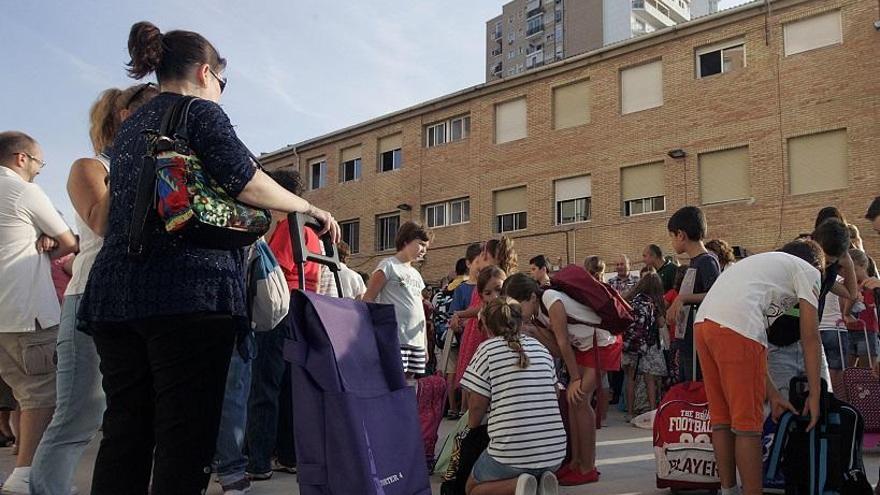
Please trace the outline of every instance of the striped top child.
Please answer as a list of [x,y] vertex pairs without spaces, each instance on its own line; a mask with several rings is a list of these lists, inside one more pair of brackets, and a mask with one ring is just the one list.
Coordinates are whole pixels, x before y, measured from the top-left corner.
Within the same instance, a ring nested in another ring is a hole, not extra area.
[[530,363],[525,369],[518,366],[519,356],[502,337],[494,337],[480,344],[462,379],[462,386],[475,393],[490,399],[488,430],[490,441],[487,452],[493,458],[503,464],[517,468],[536,469],[558,466],[564,459],[566,452],[566,437],[558,405],[556,387],[556,374],[553,360],[548,350],[534,338],[522,336],[521,343]]

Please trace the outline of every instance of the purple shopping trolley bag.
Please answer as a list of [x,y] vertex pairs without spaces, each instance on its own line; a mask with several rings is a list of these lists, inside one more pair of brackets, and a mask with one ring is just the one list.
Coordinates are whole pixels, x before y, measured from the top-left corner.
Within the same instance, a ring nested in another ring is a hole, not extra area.
[[[302,291],[292,293],[290,316],[290,334],[284,346],[285,359],[291,363],[295,440],[298,462],[298,481],[302,495],[431,495],[430,483],[425,462],[415,391],[406,384],[400,357],[395,314],[392,306],[329,297]],[[315,226],[307,217],[292,214],[290,221],[295,260],[301,267],[306,260],[323,263],[333,271],[338,283],[338,263],[333,246],[325,241],[326,256],[307,252],[301,234],[304,225]]]

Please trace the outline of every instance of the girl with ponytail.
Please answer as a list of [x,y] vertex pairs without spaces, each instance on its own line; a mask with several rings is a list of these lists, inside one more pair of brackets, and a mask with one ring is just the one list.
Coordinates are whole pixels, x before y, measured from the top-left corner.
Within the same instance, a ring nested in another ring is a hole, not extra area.
[[559,468],[566,454],[566,436],[557,400],[555,365],[549,351],[536,340],[521,333],[525,312],[521,304],[508,297],[500,296],[486,303],[480,313],[480,318],[491,337],[479,345],[460,383],[469,393],[469,412],[468,427],[472,429],[479,426],[488,412],[488,427],[489,445],[476,462],[467,484],[467,493],[476,493],[474,488],[479,485],[482,493],[536,493],[539,485],[542,493],[556,494],[559,486],[554,473]]
[[154,85],[138,84],[125,89],[111,88],[101,93],[90,109],[90,138],[96,156],[77,159],[71,166],[67,186],[70,198],[76,212],[75,219],[80,238],[80,250],[73,262],[73,275],[67,287],[63,301],[57,348],[58,390],[56,411],[36,451],[31,472],[31,489],[33,493],[53,493],[66,494],[71,492],[74,471],[84,450],[98,430],[106,405],[101,384],[98,355],[92,337],[77,330],[79,323],[76,313],[83,295],[91,267],[102,246],[109,212],[110,195],[106,180],[110,171],[109,148],[124,120],[159,93]]

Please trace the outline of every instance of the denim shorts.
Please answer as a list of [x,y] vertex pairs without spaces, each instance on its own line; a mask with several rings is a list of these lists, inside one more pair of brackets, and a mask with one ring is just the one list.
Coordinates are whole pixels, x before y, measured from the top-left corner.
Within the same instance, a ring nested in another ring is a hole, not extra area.
[[872,358],[876,359],[878,355],[878,333],[868,332],[867,337],[867,343],[864,332],[859,331],[857,332],[851,332],[849,335],[849,345],[845,348],[850,356],[867,356],[867,348],[870,347],[870,351]]
[[[833,370],[842,370],[844,365],[844,360],[849,346],[848,331],[824,330],[820,332],[823,346],[828,363],[828,367]],[[843,357],[841,354],[841,347],[843,351]]]
[[488,454],[488,451],[484,451],[478,459],[473,467],[472,474],[474,480],[480,483],[491,481],[504,480],[517,478],[520,474],[529,474],[539,479],[544,472],[549,471],[554,472],[559,469],[561,463],[551,467],[534,469],[512,467],[501,463],[497,461]]

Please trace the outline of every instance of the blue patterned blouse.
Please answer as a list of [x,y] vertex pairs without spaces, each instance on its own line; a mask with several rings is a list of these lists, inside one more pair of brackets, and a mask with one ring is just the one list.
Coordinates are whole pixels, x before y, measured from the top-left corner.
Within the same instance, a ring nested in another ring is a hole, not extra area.
[[[111,159],[110,186],[111,197],[109,222],[103,247],[96,259],[80,307],[79,318],[86,321],[129,321],[161,316],[207,312],[246,316],[244,250],[218,250],[195,247],[176,234],[167,233],[155,214],[150,215],[144,234],[144,255],[139,259],[132,259],[128,254],[128,235],[143,156],[148,148],[143,131],[159,128],[164,112],[181,96],[173,93],[162,93],[142,107],[124,122],[109,153]],[[209,174],[233,197],[237,196],[256,172],[246,148],[238,138],[225,112],[216,103],[199,99],[192,104],[187,125],[192,148]]]

